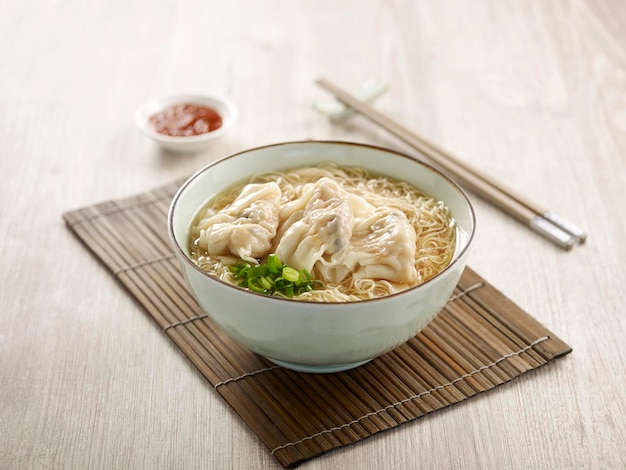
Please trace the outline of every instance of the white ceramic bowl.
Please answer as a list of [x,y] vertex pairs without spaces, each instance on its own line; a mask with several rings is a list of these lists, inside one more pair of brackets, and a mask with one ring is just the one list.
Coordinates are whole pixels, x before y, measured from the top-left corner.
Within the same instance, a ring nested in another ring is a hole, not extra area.
[[[152,139],[162,147],[175,152],[197,152],[206,148],[216,139],[228,132],[237,118],[237,110],[232,101],[227,98],[200,94],[180,94],[154,98],[145,102],[137,108],[135,115],[135,122],[140,131]],[[216,110],[222,118],[222,127],[207,133],[193,136],[170,136],[158,133],[149,124],[150,117],[160,111],[177,103],[190,103],[208,106]]]
[[[252,149],[227,157],[200,170],[183,184],[172,201],[168,217],[168,232],[176,255],[181,263],[187,282],[203,310],[233,339],[275,363],[296,370],[307,372],[335,372],[356,367],[402,344],[422,330],[435,316],[445,304],[459,280],[466,263],[475,228],[475,215],[469,199],[455,183],[434,169],[405,155],[381,148],[353,143],[308,141],[283,143]],[[446,269],[424,284],[399,293],[376,299],[349,303],[316,303],[265,296],[244,290],[210,276],[197,267],[188,257],[188,231],[195,214],[207,200],[223,190],[259,172],[312,165],[331,160],[341,166],[362,166],[374,172],[409,182],[448,206],[457,224],[457,246],[453,261]]]

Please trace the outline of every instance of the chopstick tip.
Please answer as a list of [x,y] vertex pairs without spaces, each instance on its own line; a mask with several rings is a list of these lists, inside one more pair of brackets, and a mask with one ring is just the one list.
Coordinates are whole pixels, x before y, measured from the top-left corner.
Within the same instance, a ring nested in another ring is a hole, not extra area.
[[563,230],[557,225],[556,225],[550,220],[542,216],[535,216],[530,222],[530,228],[567,251],[571,250],[577,241],[577,239],[569,233]]
[[560,229],[569,234],[580,244],[584,244],[587,238],[587,234],[582,229],[558,215],[547,210],[542,216]]

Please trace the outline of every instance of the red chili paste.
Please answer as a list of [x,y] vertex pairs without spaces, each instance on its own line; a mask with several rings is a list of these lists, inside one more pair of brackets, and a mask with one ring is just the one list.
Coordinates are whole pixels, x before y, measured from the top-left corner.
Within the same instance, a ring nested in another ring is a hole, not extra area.
[[193,136],[207,133],[222,127],[222,118],[212,107],[189,103],[177,103],[153,115],[149,118],[149,122],[155,131],[161,134],[172,136]]

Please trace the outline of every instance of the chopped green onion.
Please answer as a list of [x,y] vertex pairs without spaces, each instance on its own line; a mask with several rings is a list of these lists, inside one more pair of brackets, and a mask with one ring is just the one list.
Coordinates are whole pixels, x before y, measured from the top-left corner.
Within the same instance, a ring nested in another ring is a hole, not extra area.
[[269,272],[273,274],[279,274],[282,268],[282,265],[278,257],[274,254],[270,255],[269,256],[267,262],[267,267]]
[[235,280],[239,281],[237,285],[242,288],[246,288],[254,292],[261,293],[268,295],[279,294],[290,297],[324,287],[321,281],[312,279],[311,274],[305,269],[297,270],[291,267],[282,264],[276,255],[272,254],[267,258],[267,262],[256,266],[242,261],[235,265],[230,267],[231,272],[233,272]]
[[282,277],[288,281],[295,283],[299,283],[300,279],[300,275],[298,271],[294,270],[296,269],[286,266],[283,269],[282,273]]
[[284,294],[288,297],[293,297],[294,295],[293,285],[289,284],[285,289]]
[[254,291],[254,292],[263,293],[265,290],[261,284],[260,280],[259,279],[261,278],[254,278],[252,279],[248,279],[248,288]]
[[265,290],[269,290],[272,289],[273,285],[272,279],[267,276],[263,276],[265,277],[260,277],[259,280],[261,284]]
[[249,279],[254,278],[258,278],[266,275],[268,271],[267,266],[265,265],[260,265],[249,268],[246,273],[246,277]]

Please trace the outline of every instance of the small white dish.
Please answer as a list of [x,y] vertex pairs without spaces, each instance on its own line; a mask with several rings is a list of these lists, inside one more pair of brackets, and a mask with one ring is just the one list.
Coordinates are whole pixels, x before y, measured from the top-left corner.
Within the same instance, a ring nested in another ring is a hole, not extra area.
[[[221,137],[230,130],[237,118],[237,110],[233,102],[228,98],[209,95],[188,93],[190,94],[176,94],[153,98],[145,102],[137,108],[135,115],[135,124],[141,132],[152,139],[162,147],[175,152],[195,152],[205,149],[216,139]],[[172,136],[159,133],[154,130],[149,121],[153,115],[177,103],[188,103],[206,106],[214,109],[222,118],[222,125],[218,129],[202,134],[190,136]]]

